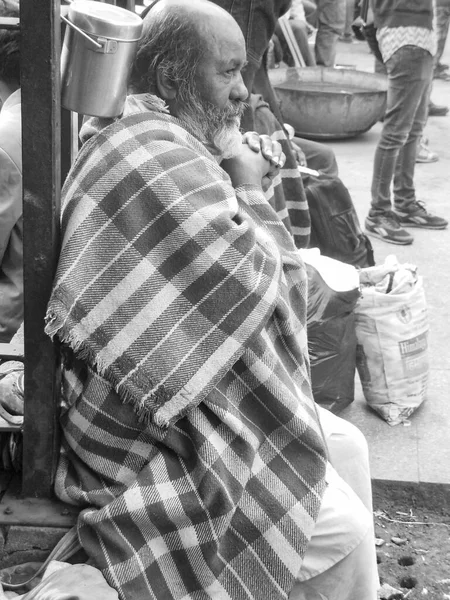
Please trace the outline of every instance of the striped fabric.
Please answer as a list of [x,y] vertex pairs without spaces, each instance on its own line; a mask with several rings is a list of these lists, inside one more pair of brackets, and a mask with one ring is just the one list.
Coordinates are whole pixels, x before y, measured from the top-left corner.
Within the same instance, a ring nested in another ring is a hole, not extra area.
[[385,63],[400,48],[408,45],[417,46],[426,50],[433,56],[436,54],[436,39],[434,31],[423,27],[405,26],[407,27],[382,27],[377,32],[377,38],[380,50]]
[[63,189],[62,248],[53,292],[48,309],[47,333],[61,340],[66,360],[63,372],[62,447],[55,488],[61,499],[82,507],[78,528],[81,543],[123,600],[284,599],[289,595],[314,526],[323,495],[326,455],[309,384],[305,322],[306,272],[291,237],[258,188],[250,186],[233,190],[228,177],[208,151],[169,114],[146,110],[107,124],[84,145]]
[[274,140],[279,141],[286,156],[285,165],[272,180],[270,188],[265,193],[266,197],[275,210],[285,226],[292,234],[297,248],[308,248],[311,230],[311,225],[308,205],[295,154],[280,124],[268,105],[260,95],[251,94],[251,106],[253,111],[255,128],[258,133],[269,135]]

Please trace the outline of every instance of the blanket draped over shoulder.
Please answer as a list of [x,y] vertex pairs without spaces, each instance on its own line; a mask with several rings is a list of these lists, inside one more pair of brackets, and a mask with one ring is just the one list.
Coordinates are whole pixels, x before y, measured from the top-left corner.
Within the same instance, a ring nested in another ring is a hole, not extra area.
[[285,599],[289,595],[317,517],[324,488],[325,450],[310,390],[306,338],[306,274],[291,237],[258,187],[246,186],[235,190],[212,154],[174,118],[160,110],[145,110],[99,126],[82,148],[63,189],[62,250],[47,317],[47,334],[60,339],[65,355],[72,355],[63,368],[62,446],[55,487],[59,498],[82,507],[78,523],[79,540],[122,600]]

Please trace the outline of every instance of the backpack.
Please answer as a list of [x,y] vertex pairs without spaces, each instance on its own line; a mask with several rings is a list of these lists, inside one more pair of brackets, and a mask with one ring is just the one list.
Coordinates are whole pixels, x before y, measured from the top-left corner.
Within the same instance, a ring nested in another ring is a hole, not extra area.
[[303,181],[311,219],[311,234],[309,247],[318,247],[323,255],[361,268],[375,265],[374,256],[372,245],[368,237],[362,231],[354,205],[348,190],[339,178],[322,174],[318,176],[311,176]]

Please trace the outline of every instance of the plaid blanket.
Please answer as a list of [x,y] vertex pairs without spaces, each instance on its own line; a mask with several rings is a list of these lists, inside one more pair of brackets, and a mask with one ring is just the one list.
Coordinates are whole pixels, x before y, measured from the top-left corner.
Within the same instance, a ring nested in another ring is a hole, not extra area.
[[60,339],[68,359],[63,370],[62,446],[55,487],[61,499],[82,507],[78,524],[80,541],[122,600],[287,599],[317,517],[324,488],[325,450],[311,394],[306,339],[306,272],[292,239],[259,189],[248,185],[235,190],[215,158],[177,120],[161,110],[141,110],[113,122],[97,122],[99,130],[84,144],[63,189],[61,256],[48,309],[47,333]]

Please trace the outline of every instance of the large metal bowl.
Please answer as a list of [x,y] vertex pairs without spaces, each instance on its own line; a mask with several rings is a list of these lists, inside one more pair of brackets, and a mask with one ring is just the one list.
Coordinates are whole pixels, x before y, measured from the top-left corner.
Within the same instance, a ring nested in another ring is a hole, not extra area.
[[285,121],[293,126],[298,136],[313,139],[336,139],[353,137],[370,129],[384,114],[386,105],[387,87],[387,79],[384,75],[354,70],[323,67],[315,67],[274,69],[269,72],[269,76],[280,100],[281,112]]

